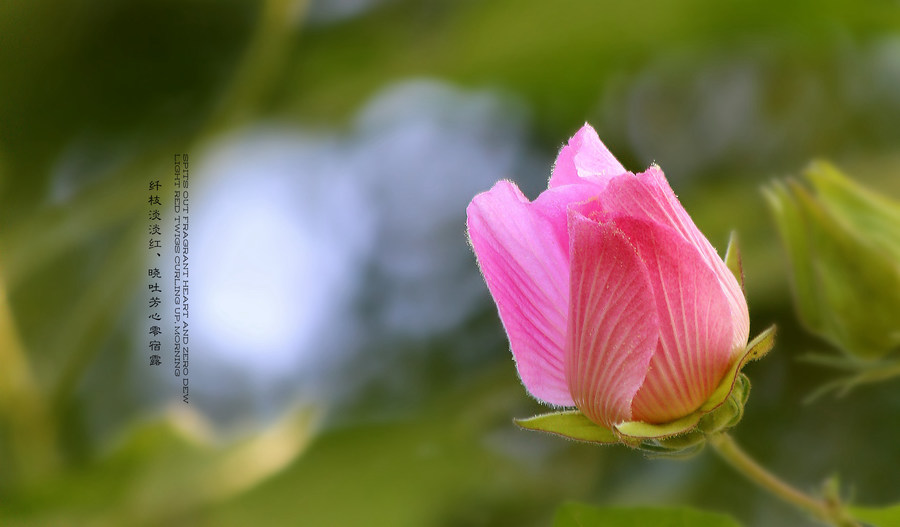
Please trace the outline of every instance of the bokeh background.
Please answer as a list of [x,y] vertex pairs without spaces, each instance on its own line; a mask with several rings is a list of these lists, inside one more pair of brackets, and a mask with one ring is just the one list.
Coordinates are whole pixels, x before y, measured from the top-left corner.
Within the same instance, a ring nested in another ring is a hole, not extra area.
[[[465,239],[465,208],[470,198],[503,177],[515,180],[531,198],[544,188],[557,150],[586,120],[631,171],[659,163],[694,220],[721,251],[732,228],[741,234],[753,334],[776,322],[781,330],[775,353],[745,369],[754,384],[744,420],[734,434],[749,452],[802,489],[814,489],[833,473],[862,504],[884,504],[900,500],[900,429],[891,421],[900,408],[900,384],[886,383],[805,404],[804,398],[836,373],[798,360],[805,352],[834,352],[795,322],[782,249],[759,189],[767,180],[798,173],[812,158],[828,158],[861,183],[900,198],[900,4],[894,0],[568,2],[443,0],[166,0],[5,1],[0,6],[0,517],[3,526],[58,525],[549,526],[555,509],[567,499],[596,504],[683,504],[732,514],[747,526],[804,526],[810,522],[736,476],[708,450],[687,461],[649,460],[622,447],[597,448],[516,429],[510,420],[542,411],[519,384],[503,330]],[[191,156],[192,351],[190,404],[184,405],[165,349],[163,367],[149,367],[146,347],[147,181],[171,182],[172,155],[183,151]]]

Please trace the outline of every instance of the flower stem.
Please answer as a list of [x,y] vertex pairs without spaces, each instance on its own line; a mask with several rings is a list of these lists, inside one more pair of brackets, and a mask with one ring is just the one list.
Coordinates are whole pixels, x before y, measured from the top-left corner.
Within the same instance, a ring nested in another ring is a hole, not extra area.
[[825,365],[845,369],[850,369],[856,372],[845,377],[841,377],[818,388],[804,399],[804,403],[810,403],[830,392],[837,392],[837,397],[842,397],[846,395],[852,390],[862,385],[886,381],[896,377],[900,377],[900,361],[891,362],[881,361],[863,364],[851,362],[840,363],[840,362],[828,364],[815,356],[809,356],[806,360],[811,363]]
[[840,503],[835,499],[821,499],[815,498],[797,489],[779,478],[760,465],[743,450],[734,440],[731,436],[724,432],[709,436],[709,443],[719,455],[735,469],[747,478],[783,501],[803,510],[824,523],[838,527],[861,527],[858,523],[848,515]]

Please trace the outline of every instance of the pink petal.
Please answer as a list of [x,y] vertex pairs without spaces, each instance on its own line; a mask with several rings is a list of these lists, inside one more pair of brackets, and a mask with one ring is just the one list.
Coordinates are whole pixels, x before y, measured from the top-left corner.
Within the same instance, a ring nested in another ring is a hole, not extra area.
[[508,181],[500,181],[490,191],[477,195],[467,208],[467,223],[469,238],[490,291],[498,307],[500,317],[508,336],[519,374],[526,388],[534,397],[553,405],[574,406],[565,380],[564,351],[569,294],[569,245],[566,224],[566,207],[569,203],[583,201],[597,194],[597,187],[590,185],[573,185],[545,191],[534,203],[530,203],[516,186]]
[[600,140],[595,130],[586,123],[569,141],[567,145],[562,148],[555,163],[549,183],[549,188],[565,185],[583,183],[587,180],[604,187],[611,177],[627,172],[624,168],[615,158]]
[[619,217],[614,222],[637,249],[648,273],[659,321],[659,344],[650,362],[646,377],[632,404],[632,419],[652,423],[668,422],[687,415],[697,409],[712,393],[730,367],[735,357],[732,344],[733,322],[727,297],[719,284],[716,274],[708,265],[700,251],[671,227],[638,219]]
[[569,214],[569,227],[571,234],[571,296],[566,354],[566,378],[576,406],[591,420],[610,428],[617,424],[631,419],[632,400],[643,382],[658,341],[658,321],[648,274],[640,260],[636,249],[613,223],[599,223],[596,217],[585,217],[599,204],[595,202],[571,208]]
[[604,204],[610,213],[633,217],[668,226],[675,230],[683,239],[695,247],[708,267],[713,271],[720,286],[725,293],[733,322],[732,346],[736,354],[746,345],[749,334],[749,316],[746,300],[739,284],[711,244],[696,226],[675,195],[659,167],[654,165],[645,172],[636,176],[628,174],[614,178],[608,185],[603,196]]

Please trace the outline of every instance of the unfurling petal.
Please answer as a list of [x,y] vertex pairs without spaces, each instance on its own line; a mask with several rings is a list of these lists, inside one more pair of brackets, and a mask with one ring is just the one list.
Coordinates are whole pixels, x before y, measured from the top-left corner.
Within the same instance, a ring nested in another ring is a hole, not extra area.
[[562,148],[555,163],[549,183],[549,188],[565,185],[592,182],[599,185],[601,190],[605,187],[610,178],[627,172],[600,140],[595,130],[586,123],[569,141],[567,145]]
[[566,378],[575,403],[588,418],[609,428],[632,418],[632,400],[643,382],[658,340],[658,321],[649,278],[636,249],[613,223],[600,223],[595,215],[586,216],[596,202],[574,207],[569,210],[570,252],[572,258],[568,336],[566,347]]
[[632,419],[652,423],[664,423],[692,413],[711,395],[735,359],[731,344],[733,328],[727,296],[720,286],[716,275],[696,248],[671,227],[638,219],[618,217],[614,223],[637,249],[649,277],[659,321],[659,342],[643,384],[634,399],[632,407]]
[[568,235],[566,231],[566,208],[569,203],[587,200],[597,189],[592,185],[571,185],[543,193],[534,203],[530,203],[513,183],[501,180],[490,190],[475,197],[467,209],[467,223],[469,238],[489,289],[498,307],[500,317],[508,336],[519,374],[525,386],[533,396],[552,405],[573,406],[565,378],[563,362],[569,294],[569,274]]
[[692,245],[715,276],[727,299],[730,317],[733,321],[733,332],[731,340],[731,350],[736,353],[743,349],[747,342],[749,334],[749,315],[746,300],[740,285],[707,239],[698,229],[673,192],[659,167],[653,166],[645,172],[635,176],[625,175],[615,178],[609,184],[604,195],[603,202],[608,211],[613,214],[628,216],[671,227],[686,241]]

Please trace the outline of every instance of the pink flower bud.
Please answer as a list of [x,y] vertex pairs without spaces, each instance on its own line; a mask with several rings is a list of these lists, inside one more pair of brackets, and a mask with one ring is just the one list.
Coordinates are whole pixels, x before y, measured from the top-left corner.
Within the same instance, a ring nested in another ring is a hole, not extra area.
[[475,197],[467,208],[468,236],[508,336],[521,380],[529,392],[542,402],[561,407],[575,406],[592,421],[610,429],[623,422],[668,423],[700,409],[742,355],[748,340],[749,322],[747,305],[739,282],[683,209],[657,165],[638,175],[625,171],[587,123],[559,153],[547,190],[531,203],[511,181],[499,181],[492,189]]

